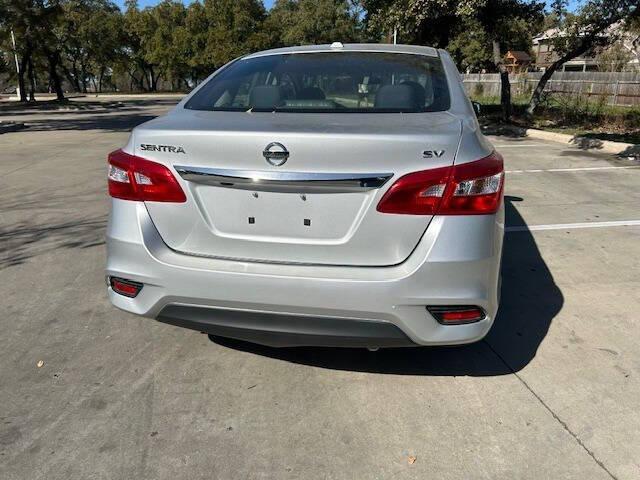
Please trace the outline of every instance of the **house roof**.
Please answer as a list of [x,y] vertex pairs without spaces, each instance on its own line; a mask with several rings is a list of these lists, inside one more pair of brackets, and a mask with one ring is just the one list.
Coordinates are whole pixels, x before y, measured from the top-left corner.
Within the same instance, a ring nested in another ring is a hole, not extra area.
[[539,34],[533,37],[532,42],[535,46],[541,41],[542,41],[559,36],[563,36],[566,34],[557,28],[550,28]]
[[511,50],[507,52],[506,56],[509,56],[515,58],[516,60],[523,61],[529,61],[532,59],[530,55],[526,52],[522,51],[513,51]]
[[[537,46],[540,42],[544,42],[554,38],[558,38],[567,36],[567,31],[562,29],[556,28],[550,28],[540,33],[532,38],[532,44]],[[610,34],[619,30],[623,27],[623,22],[617,22],[612,25],[603,33],[599,36],[605,37]],[[586,34],[586,28],[579,32],[581,36]]]

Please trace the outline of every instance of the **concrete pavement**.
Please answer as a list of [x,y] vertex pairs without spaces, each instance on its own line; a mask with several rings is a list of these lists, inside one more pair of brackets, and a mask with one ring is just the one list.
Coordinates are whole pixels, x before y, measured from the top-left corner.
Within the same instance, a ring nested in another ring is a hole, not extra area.
[[[640,477],[640,324],[637,313],[640,307],[640,226],[513,231],[506,236],[501,312],[487,340],[466,347],[406,349],[381,351],[320,349],[277,350],[230,341],[211,343],[205,335],[129,315],[110,306],[104,289],[104,231],[108,206],[105,155],[125,143],[129,128],[170,108],[175,100],[142,100],[77,102],[68,110],[0,110],[0,118],[28,123],[27,130],[0,135],[0,326],[3,332],[0,356],[0,479],[324,478],[331,479],[444,478],[487,479],[634,479]],[[507,164],[507,223],[511,226],[542,226],[640,219],[639,168],[584,170],[593,167],[627,167],[635,164],[572,147],[526,138],[493,137]]]

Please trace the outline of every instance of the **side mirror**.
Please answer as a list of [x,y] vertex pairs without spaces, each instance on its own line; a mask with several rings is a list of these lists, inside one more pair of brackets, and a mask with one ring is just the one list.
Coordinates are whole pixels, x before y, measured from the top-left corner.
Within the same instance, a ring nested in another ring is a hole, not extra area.
[[478,117],[481,113],[481,105],[479,102],[473,101],[471,103],[476,114]]

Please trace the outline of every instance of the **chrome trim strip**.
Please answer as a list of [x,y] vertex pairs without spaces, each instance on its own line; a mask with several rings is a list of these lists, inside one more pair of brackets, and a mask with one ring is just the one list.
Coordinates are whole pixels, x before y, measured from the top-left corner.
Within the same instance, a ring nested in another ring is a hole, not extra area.
[[203,167],[175,166],[176,170],[184,180],[196,183],[221,187],[255,191],[287,192],[302,193],[337,193],[362,192],[380,188],[392,177],[393,173],[373,173],[369,174],[351,173],[322,173],[300,172],[260,171],[225,169]]

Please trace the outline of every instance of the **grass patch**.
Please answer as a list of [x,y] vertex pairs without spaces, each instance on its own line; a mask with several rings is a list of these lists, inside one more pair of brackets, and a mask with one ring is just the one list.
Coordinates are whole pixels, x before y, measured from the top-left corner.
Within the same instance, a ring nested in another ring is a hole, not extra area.
[[[640,106],[631,107],[613,106],[607,104],[608,99],[603,96],[595,100],[584,95],[575,95],[571,96],[549,96],[544,99],[535,115],[532,119],[525,115],[529,97],[517,96],[512,99],[513,107],[512,122],[520,126],[535,128],[591,138],[629,143],[640,144]],[[472,99],[482,104],[480,120],[484,123],[502,123],[500,102],[499,97],[478,97]]]

